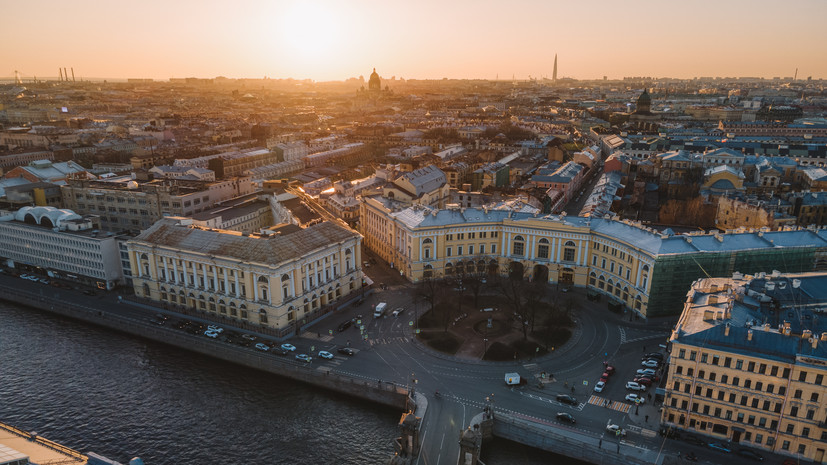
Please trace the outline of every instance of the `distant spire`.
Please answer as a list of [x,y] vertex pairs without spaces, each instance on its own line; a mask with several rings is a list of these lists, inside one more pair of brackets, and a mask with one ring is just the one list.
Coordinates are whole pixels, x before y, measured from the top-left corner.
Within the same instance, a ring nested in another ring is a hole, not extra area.
[[552,79],[555,83],[557,80],[557,72],[558,68],[557,63],[557,54],[555,54]]

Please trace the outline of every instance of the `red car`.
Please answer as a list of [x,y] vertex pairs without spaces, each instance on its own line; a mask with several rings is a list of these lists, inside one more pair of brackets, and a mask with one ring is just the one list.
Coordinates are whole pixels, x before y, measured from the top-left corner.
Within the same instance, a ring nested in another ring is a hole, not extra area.
[[650,386],[652,384],[652,380],[644,377],[645,378],[635,378],[634,381],[635,382],[642,385],[646,386]]
[[608,381],[609,374],[607,373],[603,373],[600,379],[600,381],[603,381],[604,383]]
[[613,366],[607,365],[604,370],[604,371],[610,375],[612,375],[615,373],[615,369]]

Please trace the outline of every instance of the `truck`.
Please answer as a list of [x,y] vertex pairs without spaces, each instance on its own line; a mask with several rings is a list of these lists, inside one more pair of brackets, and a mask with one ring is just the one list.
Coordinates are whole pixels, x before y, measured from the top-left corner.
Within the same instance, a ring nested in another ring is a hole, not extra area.
[[383,316],[387,308],[387,304],[385,302],[381,302],[376,305],[376,306],[374,310],[374,318],[379,318]]
[[522,385],[528,382],[518,374],[520,373],[512,372],[514,373],[505,373],[505,383],[508,385]]

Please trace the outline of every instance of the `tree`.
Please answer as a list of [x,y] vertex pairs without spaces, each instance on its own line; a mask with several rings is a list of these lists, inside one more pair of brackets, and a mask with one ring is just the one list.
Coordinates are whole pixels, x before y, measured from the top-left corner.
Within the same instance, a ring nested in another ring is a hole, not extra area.
[[524,268],[521,262],[512,262],[506,266],[498,280],[497,287],[500,294],[507,300],[522,324],[523,337],[525,341],[530,326],[534,328],[534,321],[541,306],[541,302],[547,287],[545,282],[532,282],[528,279],[532,270]]

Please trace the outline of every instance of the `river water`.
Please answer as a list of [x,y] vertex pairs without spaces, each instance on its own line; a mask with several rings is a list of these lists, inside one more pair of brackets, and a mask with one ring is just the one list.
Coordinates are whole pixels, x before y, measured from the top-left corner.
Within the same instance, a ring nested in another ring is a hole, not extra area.
[[[391,454],[401,412],[307,386],[285,379],[160,344],[0,301],[0,421],[38,434],[82,452],[92,451],[123,463],[138,455],[148,465],[185,464],[383,464]],[[520,464],[563,464],[571,461],[506,441],[496,441],[496,447],[487,447],[484,459],[489,465]]]

